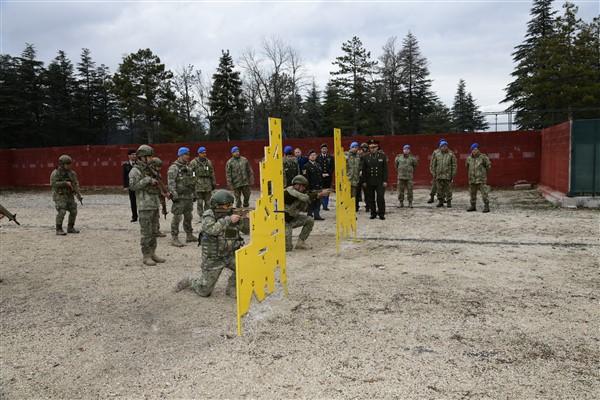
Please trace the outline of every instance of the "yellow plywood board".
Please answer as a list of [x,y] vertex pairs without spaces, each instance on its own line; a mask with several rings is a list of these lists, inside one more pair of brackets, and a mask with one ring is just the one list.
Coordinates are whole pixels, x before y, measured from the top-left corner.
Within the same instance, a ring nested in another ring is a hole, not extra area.
[[335,128],[334,133],[335,176],[336,200],[336,253],[339,253],[339,244],[340,240],[348,236],[353,231],[356,239],[356,212],[355,203],[356,199],[351,197],[351,185],[347,174],[345,153],[341,143],[341,129]]

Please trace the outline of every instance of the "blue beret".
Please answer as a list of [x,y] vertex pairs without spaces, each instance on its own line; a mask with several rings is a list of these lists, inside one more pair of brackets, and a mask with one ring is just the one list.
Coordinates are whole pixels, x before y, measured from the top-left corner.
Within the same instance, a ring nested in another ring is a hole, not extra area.
[[293,151],[293,148],[290,146],[286,146],[284,149],[284,154],[288,154],[286,153],[291,152]]
[[439,147],[445,146],[446,145],[447,147],[448,143],[448,142],[444,140],[442,140],[441,142],[440,140]]
[[470,148],[471,151],[476,148],[479,148],[479,145],[477,143],[473,143]]
[[198,153],[201,153],[206,151],[206,148],[204,147],[199,147],[198,149]]
[[447,141],[443,138],[439,140],[439,144],[440,143],[443,141]]
[[403,149],[411,149],[410,145],[406,144],[408,145],[404,145]]
[[186,154],[190,153],[190,152],[189,148],[185,147],[180,147],[178,151],[178,155],[179,157]]
[[231,150],[231,153],[233,153],[239,150],[238,146],[233,146]]
[[350,148],[353,148],[358,147],[358,143],[357,142],[353,142],[350,144]]

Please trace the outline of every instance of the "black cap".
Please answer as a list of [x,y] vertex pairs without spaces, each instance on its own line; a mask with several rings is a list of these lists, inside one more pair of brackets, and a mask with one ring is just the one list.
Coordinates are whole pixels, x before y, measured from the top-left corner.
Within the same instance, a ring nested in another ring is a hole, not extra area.
[[309,157],[312,153],[316,153],[314,149],[310,149],[308,152],[308,155]]
[[137,151],[133,149],[129,149],[127,153],[128,156],[132,154],[135,154],[136,152]]
[[367,143],[370,145],[374,144],[379,145],[379,141],[374,139],[370,139]]
[[328,145],[325,143],[324,142],[321,146],[321,148],[326,147],[324,148],[328,148]]

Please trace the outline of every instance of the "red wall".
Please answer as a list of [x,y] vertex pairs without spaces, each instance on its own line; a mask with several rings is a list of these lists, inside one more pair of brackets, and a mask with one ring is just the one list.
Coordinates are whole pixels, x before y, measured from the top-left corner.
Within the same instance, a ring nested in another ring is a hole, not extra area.
[[570,150],[571,122],[567,122],[550,128],[543,129],[541,142],[543,156],[541,164],[540,182],[545,185],[563,193],[567,193],[569,189],[570,159],[571,149]]
[[[449,143],[449,147],[456,153],[458,161],[458,173],[454,183],[458,186],[467,186],[465,159],[470,153],[470,145],[474,142],[480,143],[480,150],[491,158],[492,166],[488,179],[489,185],[499,187],[512,186],[516,181],[523,180],[533,183],[540,182],[541,149],[541,131],[514,131],[510,132],[497,132],[425,135],[384,136],[376,137],[389,158],[390,184],[395,185],[397,180],[394,165],[395,156],[400,153],[405,144],[410,144],[419,162],[415,177],[415,185],[428,186],[431,181],[429,163],[432,151],[437,147],[440,138],[445,138]],[[82,187],[117,187],[122,185],[122,163],[127,160],[127,150],[139,145],[112,145],[108,146],[85,146],[0,150],[0,186],[30,187],[35,186],[48,186],[51,172],[55,168],[60,155],[67,154],[74,159],[73,168],[77,174]],[[267,140],[251,141],[163,144],[153,145],[156,154],[164,163],[162,172],[165,176],[167,168],[177,157],[177,149],[181,146],[189,147],[194,157],[198,147],[205,146],[209,157],[214,164],[218,186],[225,187],[225,164],[231,155],[230,150],[233,145],[238,145],[242,155],[249,159],[254,169],[256,186],[259,184],[259,163],[264,155],[264,146],[269,145]],[[333,138],[284,139],[284,146],[300,147],[305,155],[311,147],[318,152],[322,143],[327,143],[332,154]],[[374,137],[348,137],[342,139],[342,144],[346,150],[352,141],[365,142]]]

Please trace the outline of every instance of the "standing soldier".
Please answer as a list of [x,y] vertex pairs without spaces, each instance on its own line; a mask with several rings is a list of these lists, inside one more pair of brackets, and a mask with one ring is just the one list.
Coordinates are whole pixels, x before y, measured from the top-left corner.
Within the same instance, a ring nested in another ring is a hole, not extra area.
[[283,168],[284,182],[284,188],[290,186],[293,178],[300,174],[300,170],[298,162],[293,154],[293,150],[291,146],[287,146],[284,150]]
[[231,150],[232,156],[226,163],[226,178],[229,188],[233,190],[234,192],[237,208],[242,207],[242,202],[241,198],[243,193],[243,208],[244,207],[249,207],[250,191],[250,186],[254,184],[254,177],[252,169],[247,159],[241,155],[238,146],[234,146]]
[[355,200],[355,210],[358,211],[359,206],[358,204],[359,198],[357,197],[359,192],[359,184],[361,168],[362,165],[361,158],[358,154],[359,147],[357,142],[352,142],[348,153],[346,170],[348,178],[350,182],[351,188],[351,195]]
[[[326,143],[322,143],[320,151],[322,152],[317,156],[316,161],[320,166],[322,173],[322,187],[325,189],[330,189],[331,187],[334,171],[335,164],[334,163],[334,157],[328,153],[328,147]],[[322,197],[323,210],[328,210],[329,196]]]
[[192,170],[196,180],[195,188],[197,203],[197,212],[200,219],[201,219],[204,211],[210,207],[210,200],[212,192],[216,187],[216,180],[213,166],[211,162],[207,157],[206,148],[204,147],[198,147],[198,156],[189,164]]
[[[322,189],[322,173],[319,164],[316,163],[317,154],[312,148],[308,153],[308,157],[309,161],[305,164],[302,170],[302,175],[307,179],[308,185],[307,190],[317,192]],[[315,198],[312,202],[308,209],[308,216],[313,216],[315,220],[325,220],[320,215],[320,210],[321,202],[320,198]]]
[[202,226],[202,262],[201,266],[202,274],[200,278],[186,277],[179,282],[176,287],[177,292],[190,287],[203,298],[211,295],[221,273],[224,268],[230,269],[232,273],[229,278],[225,294],[230,297],[236,298],[236,264],[235,251],[243,246],[244,242],[240,235],[240,231],[246,234],[250,232],[241,221],[241,215],[231,213],[234,197],[226,190],[220,189],[211,197],[210,208],[203,213]]
[[448,149],[448,142],[444,141],[440,141],[440,151],[434,154],[430,166],[430,171],[436,180],[438,203],[435,207],[443,207],[445,201],[448,208],[451,208],[452,192],[451,185],[457,171],[457,160],[455,154]]
[[68,155],[63,155],[59,157],[58,166],[52,173],[50,179],[50,184],[53,190],[53,198],[57,212],[55,223],[56,223],[56,235],[66,235],[62,226],[67,211],[69,212],[67,233],[79,233],[79,230],[74,228],[77,214],[77,204],[75,201],[75,196],[82,203],[82,199],[80,189],[76,174],[71,168],[72,160]]
[[[434,203],[435,196],[437,193],[437,188],[436,179],[434,175],[432,178],[432,185],[430,193],[430,199],[426,203],[430,204]],[[430,170],[431,168],[431,164],[436,153],[440,152],[439,145],[442,141],[445,141],[445,139],[440,139],[438,143],[438,148],[435,149],[432,154],[430,164]]]
[[131,222],[137,222],[138,218],[136,200],[135,196],[135,192],[129,189],[129,173],[135,164],[136,158],[136,150],[130,149],[127,153],[128,157],[128,161],[123,164],[123,188],[128,191],[130,201],[130,205],[132,214]]
[[159,186],[159,182],[155,177],[155,172],[152,170],[151,163],[154,157],[154,152],[151,146],[145,145],[141,145],[137,151],[137,160],[135,166],[129,173],[130,189],[135,192],[138,209],[139,222],[141,235],[140,243],[143,256],[143,264],[153,266],[157,263],[162,263],[166,260],[155,254],[157,243],[155,232],[159,217],[159,206],[160,202],[158,196],[162,195],[169,196],[169,193],[161,194],[161,190]]
[[471,153],[466,160],[466,166],[469,180],[470,206],[467,210],[469,212],[476,211],[476,199],[478,189],[481,193],[481,196],[484,203],[483,213],[487,213],[490,212],[489,205],[488,193],[486,185],[487,183],[487,175],[492,166],[488,156],[480,152],[478,143],[474,143],[471,147]]
[[[164,181],[161,174],[161,170],[163,163],[158,157],[154,157],[152,160],[150,165],[156,174],[155,179],[159,180],[159,181],[164,183]],[[164,217],[168,214],[166,204],[166,197],[160,193],[157,194],[161,207],[162,213]],[[155,237],[167,237],[160,229],[160,214],[159,217],[156,221],[155,229],[153,230]],[[165,184],[166,192],[169,193],[168,189]]]
[[369,209],[371,213],[370,219],[375,219],[378,215],[381,220],[385,220],[385,189],[387,185],[388,176],[387,157],[383,151],[379,150],[379,141],[372,139],[368,141],[369,151],[364,157],[363,162],[362,174],[364,178],[363,186],[365,189],[365,195]]
[[403,148],[403,153],[398,155],[395,160],[395,166],[397,170],[399,207],[404,207],[404,192],[406,189],[408,204],[409,209],[413,207],[413,175],[418,163],[416,158],[411,153],[411,149],[410,145],[405,145]]
[[176,247],[180,247],[185,246],[179,240],[178,236],[180,223],[183,217],[183,228],[186,233],[186,242],[195,242],[198,240],[193,236],[192,219],[194,191],[196,183],[191,169],[189,165],[190,153],[188,147],[182,147],[178,149],[178,158],[169,168],[167,173],[168,177],[168,186],[172,194],[172,198],[173,202],[171,211],[173,214],[173,218],[171,222],[171,235],[172,237],[171,244]]
[[362,174],[362,168],[364,161],[365,156],[369,151],[369,145],[365,142],[360,145],[358,152],[361,162],[361,169],[358,187],[357,202],[364,201],[365,205],[365,211],[369,213],[369,207],[367,203],[365,188],[363,186],[364,182],[364,178]]

